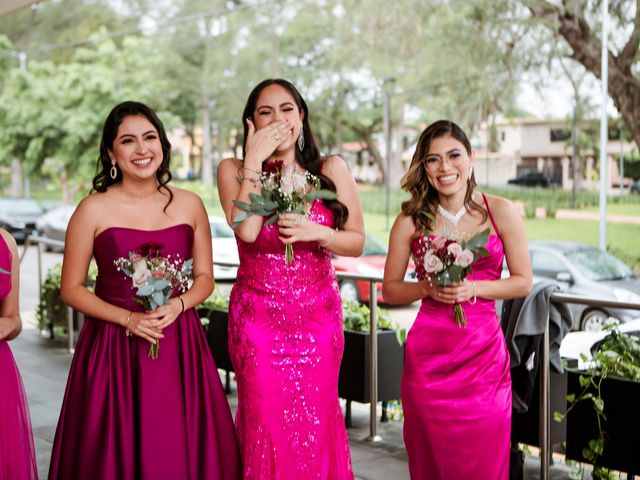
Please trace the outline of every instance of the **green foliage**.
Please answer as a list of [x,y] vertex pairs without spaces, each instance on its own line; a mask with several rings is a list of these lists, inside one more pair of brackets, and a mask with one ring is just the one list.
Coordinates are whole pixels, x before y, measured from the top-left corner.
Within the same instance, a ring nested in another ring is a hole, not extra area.
[[[40,292],[40,301],[38,305],[36,313],[39,329],[42,331],[46,331],[52,328],[56,331],[66,331],[68,323],[68,308],[62,301],[60,297],[61,269],[61,264],[59,263],[48,270]],[[89,269],[87,277],[87,288],[91,291],[93,291],[97,274],[97,268],[92,264]]]
[[[573,394],[567,395],[568,410],[564,415],[559,412],[554,412],[554,421],[562,422],[568,413],[580,402],[591,402],[596,416],[599,435],[597,439],[591,439],[583,450],[582,455],[593,464],[593,478],[604,480],[616,478],[610,470],[597,465],[598,458],[602,456],[606,443],[606,434],[604,426],[606,420],[605,405],[601,395],[602,382],[609,377],[618,377],[640,382],[640,341],[637,337],[620,332],[616,324],[604,326],[609,333],[600,345],[591,365],[584,374],[579,376],[579,383],[582,390],[577,396]],[[587,359],[583,354],[582,358],[585,362]]]
[[223,293],[217,285],[216,285],[212,293],[209,298],[208,298],[198,306],[198,309],[215,310],[220,311],[227,312],[229,307],[229,294]]

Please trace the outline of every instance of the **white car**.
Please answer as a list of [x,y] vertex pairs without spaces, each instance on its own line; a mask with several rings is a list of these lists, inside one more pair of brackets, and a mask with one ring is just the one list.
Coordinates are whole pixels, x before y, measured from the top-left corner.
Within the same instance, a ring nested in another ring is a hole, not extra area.
[[[589,367],[593,358],[592,350],[595,345],[608,335],[608,331],[575,331],[567,334],[563,340],[560,347],[560,357],[568,359],[574,359],[578,361],[578,368],[582,370]],[[618,327],[620,332],[627,333],[634,332],[640,335],[640,316],[634,320],[629,321],[625,323],[620,323]],[[586,360],[581,359],[581,355],[585,356]]]
[[214,277],[216,281],[234,281],[237,274],[237,267],[230,267],[215,265],[215,262],[225,262],[239,264],[239,256],[234,232],[223,217],[215,216],[208,216],[209,220],[212,238],[212,245],[214,265]]

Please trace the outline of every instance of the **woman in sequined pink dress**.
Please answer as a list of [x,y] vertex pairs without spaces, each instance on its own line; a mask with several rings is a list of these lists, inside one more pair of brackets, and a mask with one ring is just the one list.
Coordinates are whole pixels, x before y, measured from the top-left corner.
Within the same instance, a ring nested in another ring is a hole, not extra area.
[[[322,179],[322,188],[336,190],[338,201],[313,201],[306,216],[289,214],[280,216],[278,224],[266,225],[264,217],[252,216],[235,228],[240,257],[237,281],[231,293],[229,313],[229,346],[238,386],[236,428],[240,443],[245,479],[337,480],[353,478],[347,437],[338,395],[338,377],[343,349],[341,304],[331,254],[358,256],[363,249],[364,239],[363,219],[355,182],[344,161],[338,157],[321,158],[309,126],[309,113],[306,103],[292,84],[286,80],[270,79],[260,83],[250,94],[244,112],[244,160],[225,159],[218,168],[218,185],[221,202],[229,224],[240,211],[233,203],[234,199],[248,202],[250,193],[260,194],[261,184],[255,180],[265,164],[280,159],[302,172],[306,170]],[[285,264],[285,243],[294,244],[294,262]]]
[[[388,302],[409,303],[421,299],[422,305],[407,337],[402,384],[402,398],[404,414],[404,439],[408,453],[411,478],[417,480],[481,479],[506,480],[509,475],[509,449],[511,418],[511,385],[508,353],[495,308],[495,300],[525,296],[531,288],[531,271],[523,221],[514,205],[506,199],[477,192],[473,172],[475,154],[465,133],[453,122],[442,120],[432,124],[422,133],[409,169],[402,182],[402,187],[410,194],[392,228],[382,293]],[[491,233],[486,248],[489,253],[472,263],[473,273],[463,282],[443,288],[425,279],[424,255],[425,238],[453,235],[467,239],[488,227]],[[409,256],[414,257],[418,283],[408,283],[403,280]],[[461,304],[467,318],[467,325],[461,329],[453,320],[453,303]],[[502,264],[505,256],[511,276],[501,280]]]

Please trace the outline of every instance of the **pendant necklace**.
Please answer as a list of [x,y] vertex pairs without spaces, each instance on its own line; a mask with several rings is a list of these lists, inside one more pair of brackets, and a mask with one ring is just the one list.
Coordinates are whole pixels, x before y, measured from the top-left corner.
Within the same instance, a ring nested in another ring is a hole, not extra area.
[[454,226],[456,226],[467,211],[466,205],[464,205],[454,216],[440,205],[438,205],[438,213],[444,218],[448,220]]

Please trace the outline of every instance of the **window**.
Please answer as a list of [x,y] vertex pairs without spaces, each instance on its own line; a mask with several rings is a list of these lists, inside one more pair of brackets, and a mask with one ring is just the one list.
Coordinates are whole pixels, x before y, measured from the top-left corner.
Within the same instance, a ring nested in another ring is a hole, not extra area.
[[534,275],[547,278],[556,279],[558,273],[563,272],[567,272],[568,270],[564,265],[563,261],[556,255],[550,253],[539,251],[534,251],[532,254],[532,271]]
[[569,130],[565,129],[551,129],[550,132],[550,141],[552,142],[556,142],[565,141],[571,138],[571,133]]

